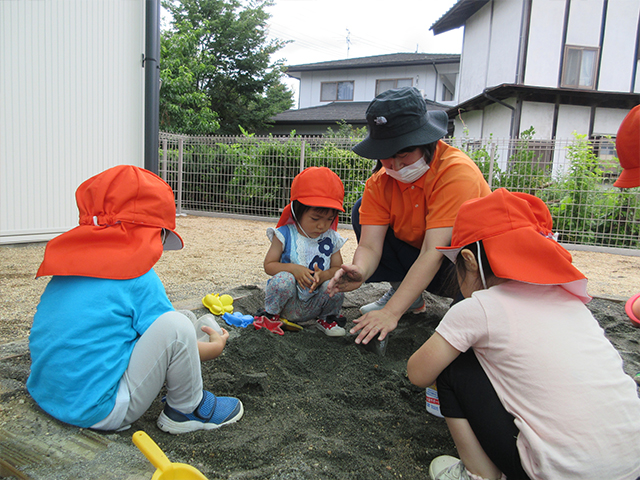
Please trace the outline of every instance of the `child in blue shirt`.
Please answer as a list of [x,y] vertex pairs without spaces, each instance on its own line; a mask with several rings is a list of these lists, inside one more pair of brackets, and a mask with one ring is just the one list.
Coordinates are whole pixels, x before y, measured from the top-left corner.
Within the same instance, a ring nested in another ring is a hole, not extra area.
[[220,335],[206,326],[210,342],[198,342],[191,321],[173,308],[153,267],[164,250],[177,250],[183,248],[183,241],[175,231],[175,203],[171,187],[153,173],[135,166],[121,165],[107,170],[83,182],[75,193],[80,214],[79,226],[49,241],[37,277],[53,275],[39,301],[29,339],[32,364],[27,384],[28,391],[42,409],[59,420],[80,427],[101,430],[119,430],[127,428],[147,410],[166,382],[166,404],[158,420],[159,429],[172,433],[213,429],[239,420],[243,414],[243,404],[234,397],[218,397],[202,388],[201,362],[219,356],[229,338],[226,330]]

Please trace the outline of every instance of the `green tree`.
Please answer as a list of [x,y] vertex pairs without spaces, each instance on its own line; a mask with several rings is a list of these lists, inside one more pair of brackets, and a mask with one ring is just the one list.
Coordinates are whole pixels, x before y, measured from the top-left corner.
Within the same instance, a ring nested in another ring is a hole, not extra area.
[[199,46],[197,34],[187,32],[182,35],[164,35],[161,44],[161,66],[160,115],[160,130],[174,133],[198,135],[207,135],[216,132],[220,127],[217,113],[211,110],[210,101],[205,91],[200,88],[197,79],[211,74],[216,69],[205,63],[199,52]]
[[163,6],[172,14],[170,28],[162,33],[161,80],[161,127],[175,132],[198,134],[241,134],[241,128],[254,132],[268,127],[269,119],[274,115],[290,108],[293,104],[292,93],[282,81],[284,70],[283,60],[271,61],[271,56],[284,46],[286,42],[267,39],[267,22],[270,16],[264,9],[272,4],[270,0],[242,2],[238,0],[163,0]]

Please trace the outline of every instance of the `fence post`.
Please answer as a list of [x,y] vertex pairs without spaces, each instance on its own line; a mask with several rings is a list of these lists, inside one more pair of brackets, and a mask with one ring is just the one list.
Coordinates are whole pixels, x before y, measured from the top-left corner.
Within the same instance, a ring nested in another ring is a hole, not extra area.
[[300,163],[300,171],[301,173],[304,169],[305,163],[305,148],[306,142],[303,138],[301,146]]
[[167,179],[167,165],[168,161],[167,157],[168,153],[168,142],[166,138],[165,137],[162,141],[162,148],[163,152],[162,156],[161,177],[166,183]]
[[182,196],[183,168],[183,138],[179,138],[178,143],[178,164],[177,195],[177,201],[176,214],[181,216],[182,212]]
[[495,156],[496,146],[494,143],[491,143],[490,159],[488,184],[491,190],[492,186],[493,175],[494,165],[494,160]]

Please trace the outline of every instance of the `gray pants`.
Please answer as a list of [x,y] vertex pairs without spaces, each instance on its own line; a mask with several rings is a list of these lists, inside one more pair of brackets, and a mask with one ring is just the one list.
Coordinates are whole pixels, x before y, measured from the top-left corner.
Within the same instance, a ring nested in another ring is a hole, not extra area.
[[166,402],[172,407],[181,412],[190,413],[197,407],[202,398],[202,388],[201,363],[198,351],[196,333],[192,323],[187,317],[175,311],[171,311],[160,316],[139,339],[134,348],[127,369],[122,377],[116,405],[110,415],[92,427],[99,430],[113,430],[126,427],[141,417],[151,405],[166,382],[167,388]]
[[317,294],[305,301],[301,300],[298,295],[297,284],[294,275],[288,272],[280,272],[268,280],[265,292],[265,310],[271,314],[278,314],[282,317],[293,322],[304,322],[321,318],[325,319],[330,315],[339,315],[344,299],[344,294],[340,292],[331,297],[326,293],[329,281],[324,282],[318,289]]

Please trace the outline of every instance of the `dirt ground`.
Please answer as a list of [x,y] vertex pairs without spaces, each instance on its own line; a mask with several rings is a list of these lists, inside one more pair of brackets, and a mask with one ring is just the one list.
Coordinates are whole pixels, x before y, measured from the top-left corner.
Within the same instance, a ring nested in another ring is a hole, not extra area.
[[[0,283],[2,299],[0,327],[0,475],[37,479],[150,479],[154,469],[131,442],[133,431],[144,430],[156,441],[171,461],[192,464],[210,479],[425,479],[431,459],[442,454],[457,455],[444,421],[426,413],[424,391],[412,385],[406,377],[406,360],[432,333],[448,307],[449,300],[425,295],[429,307],[423,315],[405,315],[391,337],[385,357],[353,343],[353,337],[329,338],[313,327],[279,336],[262,329],[228,327],[232,335],[222,356],[203,365],[204,386],[218,395],[238,396],[245,405],[245,416],[239,423],[213,431],[173,436],[160,431],[154,423],[162,408],[159,396],[147,413],[126,432],[101,434],[62,424],[41,412],[24,389],[29,370],[27,336],[37,299],[47,280],[32,279],[42,256],[43,246],[0,247]],[[211,218],[179,217],[178,227],[187,247],[181,252],[166,252],[156,268],[175,307],[192,309],[198,316],[206,312],[199,301],[206,293],[232,293],[235,309],[250,314],[263,304],[263,285],[267,278],[260,266],[268,245],[264,232],[270,223]],[[573,251],[575,264],[590,277],[590,293],[597,297],[588,305],[623,358],[625,371],[631,376],[640,370],[640,330],[633,328],[624,312],[624,300],[640,290],[640,258]],[[344,312],[350,320],[358,317],[358,306],[378,297],[387,285],[368,285],[347,295]],[[341,234],[350,238],[344,248],[344,260],[349,262],[356,244],[351,230],[341,230]]]

